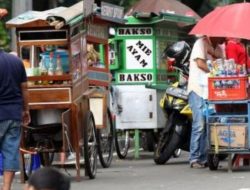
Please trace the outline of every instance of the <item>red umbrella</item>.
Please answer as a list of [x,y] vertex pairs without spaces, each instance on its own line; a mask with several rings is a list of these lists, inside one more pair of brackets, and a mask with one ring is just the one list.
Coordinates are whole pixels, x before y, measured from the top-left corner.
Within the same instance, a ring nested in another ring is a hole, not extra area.
[[238,3],[234,4],[228,5],[221,7],[219,7],[214,10],[201,19],[193,28],[189,34],[204,35],[218,37],[233,37],[237,38],[250,39],[250,28],[249,24],[250,18],[250,3]]

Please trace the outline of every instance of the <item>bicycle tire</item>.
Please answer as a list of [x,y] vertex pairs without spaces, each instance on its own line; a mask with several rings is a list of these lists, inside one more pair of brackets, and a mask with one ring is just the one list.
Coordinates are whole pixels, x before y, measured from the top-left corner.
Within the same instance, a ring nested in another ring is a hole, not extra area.
[[90,179],[94,179],[96,175],[97,171],[97,136],[95,124],[94,117],[91,111],[88,111],[85,116],[85,124],[82,131],[83,131],[83,135],[84,141],[83,145],[84,151],[83,150],[84,155],[85,165],[85,172],[89,177]]
[[112,116],[110,111],[108,107],[107,111],[106,124],[106,128],[101,129],[97,129],[97,136],[98,148],[97,146],[99,158],[101,164],[103,168],[108,168],[111,164],[113,157],[114,139],[114,129],[112,120]]
[[130,147],[130,143],[129,130],[121,130],[119,129],[115,131],[115,145],[117,154],[120,159],[125,159],[128,153],[128,151]]

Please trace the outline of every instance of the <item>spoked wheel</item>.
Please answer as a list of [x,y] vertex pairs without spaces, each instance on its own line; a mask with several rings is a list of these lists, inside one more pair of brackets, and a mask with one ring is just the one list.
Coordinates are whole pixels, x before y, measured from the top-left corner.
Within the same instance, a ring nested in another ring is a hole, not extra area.
[[106,127],[101,129],[97,129],[97,137],[98,147],[98,151],[100,162],[103,168],[108,168],[111,164],[113,156],[114,140],[114,135],[115,137],[111,113],[108,107],[107,112],[106,123]]
[[88,175],[90,179],[94,179],[96,175],[97,169],[97,137],[95,123],[94,118],[92,112],[88,111],[85,116],[85,124],[83,128],[84,149],[83,154],[84,152],[85,167],[85,171],[87,175]]
[[127,130],[123,130],[117,129],[116,132],[115,137],[115,141],[116,151],[119,158],[122,159],[126,158],[128,151],[128,150],[130,146],[130,142],[129,131]]
[[27,181],[31,175],[36,169],[40,168],[40,158],[37,154],[33,154],[25,153],[21,152],[20,155],[22,163],[22,167],[21,167],[23,174],[23,182]]
[[207,158],[208,164],[208,166],[210,170],[217,170],[219,165],[220,159],[219,160],[219,155],[217,154],[208,154],[208,160]]
[[34,155],[28,154],[22,154],[21,157],[22,155],[23,163],[23,169],[24,177],[24,181],[28,180],[31,175],[33,170],[32,168],[33,164],[33,161],[32,156]]

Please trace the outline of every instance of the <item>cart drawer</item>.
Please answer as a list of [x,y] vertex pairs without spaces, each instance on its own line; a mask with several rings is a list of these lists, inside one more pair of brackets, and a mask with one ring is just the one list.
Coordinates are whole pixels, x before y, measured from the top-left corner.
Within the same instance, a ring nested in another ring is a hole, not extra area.
[[29,89],[29,104],[32,105],[36,105],[51,104],[70,103],[71,101],[71,89],[69,88],[37,88],[33,89]]

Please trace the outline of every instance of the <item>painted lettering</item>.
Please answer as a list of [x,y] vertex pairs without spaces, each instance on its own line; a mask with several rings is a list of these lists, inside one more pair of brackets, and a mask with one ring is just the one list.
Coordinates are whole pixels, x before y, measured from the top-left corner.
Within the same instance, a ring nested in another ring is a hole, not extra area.
[[140,64],[144,67],[148,65],[148,63],[144,60],[146,59],[144,59],[140,61]]
[[139,52],[135,49],[133,49],[132,54],[133,55]]
[[139,61],[141,57],[141,55],[136,55],[135,58],[138,62]]
[[127,49],[131,52],[133,48],[133,46],[128,46]]
[[120,74],[119,76],[120,80],[119,78],[120,81],[125,81],[125,75],[124,74]]
[[153,77],[153,75],[151,74],[141,73],[127,74],[123,73],[125,74],[120,74],[119,76],[120,82],[139,82],[152,81]]
[[118,31],[118,35],[145,35],[149,36],[147,35],[152,35],[152,28],[148,27],[144,27],[140,28],[119,28]]
[[140,81],[139,78],[139,74],[134,74],[134,81]]

